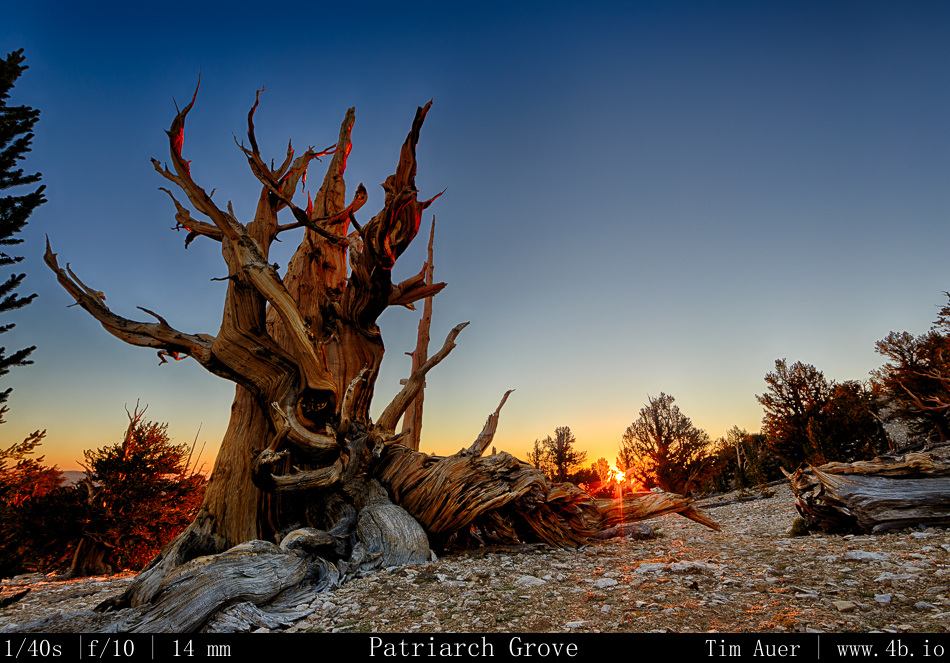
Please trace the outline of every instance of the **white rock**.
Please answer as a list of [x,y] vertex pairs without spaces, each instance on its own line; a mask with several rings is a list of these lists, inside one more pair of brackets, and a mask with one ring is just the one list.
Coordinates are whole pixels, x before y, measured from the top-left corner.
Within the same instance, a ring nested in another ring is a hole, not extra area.
[[685,574],[696,573],[713,575],[721,571],[721,567],[717,565],[703,562],[691,561],[680,561],[670,565],[670,570],[674,573]]
[[668,569],[669,565],[662,563],[642,563],[636,568],[635,573],[639,574],[652,573],[659,573]]
[[919,576],[907,573],[897,574],[890,572],[884,572],[875,579],[875,582],[880,583],[885,583],[886,580],[888,584],[907,582],[913,582],[917,580]]
[[859,561],[881,561],[889,559],[889,555],[885,553],[878,553],[856,550],[847,552],[841,557],[844,559]]
[[529,587],[538,586],[546,584],[544,580],[540,578],[533,576],[527,575],[521,577],[516,580],[514,584],[518,586],[525,587]]

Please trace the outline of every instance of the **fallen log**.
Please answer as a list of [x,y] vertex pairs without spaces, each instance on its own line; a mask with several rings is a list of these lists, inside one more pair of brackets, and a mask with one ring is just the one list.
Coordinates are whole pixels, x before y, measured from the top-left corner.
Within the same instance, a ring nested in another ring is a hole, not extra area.
[[423,454],[398,445],[391,445],[387,450],[378,468],[379,479],[393,495],[395,500],[434,537],[446,539],[453,534],[466,531],[472,526],[493,532],[499,541],[540,541],[556,547],[577,547],[606,528],[616,525],[650,519],[675,512],[719,532],[719,524],[695,506],[691,498],[664,492],[644,492],[631,494],[619,499],[596,499],[572,483],[550,484],[540,470],[502,451],[481,457],[482,449],[466,449],[447,457]]
[[787,475],[796,500],[796,507],[810,530],[819,530],[829,533],[876,533],[913,526],[938,526],[950,524],[950,463],[931,453],[910,453],[897,457],[885,457],[853,463],[829,463],[816,468],[809,466]]

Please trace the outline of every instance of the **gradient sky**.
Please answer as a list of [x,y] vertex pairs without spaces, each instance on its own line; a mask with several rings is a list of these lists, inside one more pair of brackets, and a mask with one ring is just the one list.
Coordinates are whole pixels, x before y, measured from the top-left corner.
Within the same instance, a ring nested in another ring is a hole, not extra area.
[[[255,90],[266,86],[255,121],[263,154],[281,161],[290,139],[298,150],[333,144],[346,108],[357,107],[347,186],[365,183],[371,195],[361,220],[381,208],[381,183],[392,171],[416,107],[434,99],[418,145],[420,196],[448,190],[428,211],[436,214],[436,278],[450,284],[436,299],[431,335],[436,349],[454,324],[471,320],[454,353],[429,375],[422,448],[448,454],[470,444],[506,389],[516,389],[503,411],[495,445],[523,457],[533,441],[568,425],[591,461],[602,456],[613,462],[623,432],[651,394],[672,393],[683,412],[715,439],[734,425],[757,432],[763,413],[755,398],[778,357],[812,364],[834,380],[863,379],[883,362],[873,344],[893,330],[921,333],[931,325],[950,285],[947,261],[950,202],[950,5],[942,2],[601,2],[191,3],[180,13],[165,2],[37,2],[5,6],[0,31],[3,55],[23,46],[30,68],[16,84],[13,100],[42,110],[27,168],[41,171],[50,201],[33,214],[18,251],[28,276],[20,294],[40,294],[30,307],[4,317],[18,326],[0,340],[10,350],[36,344],[33,366],[11,370],[1,385],[14,387],[0,445],[9,446],[37,428],[46,428],[46,461],[73,470],[84,450],[118,442],[137,399],[180,442],[207,443],[203,458],[209,466],[228,419],[233,387],[189,360],[161,366],[154,351],[128,346],[109,335],[61,289],[42,260],[45,234],[60,257],[120,315],[148,321],[137,305],[156,311],[182,331],[215,333],[220,319],[224,268],[215,243],[199,239],[184,251],[184,235],[172,231],[174,209],[148,159],[168,160],[165,131],[202,76],[197,104],[187,121],[184,152],[197,181],[248,221],[260,190],[233,138],[243,137]],[[408,371],[418,314],[392,308],[380,320],[388,351],[373,408],[378,415]],[[397,265],[396,280],[417,272],[425,258],[423,235]],[[285,265],[297,239],[286,238],[273,257]],[[309,182],[322,182],[322,164],[313,165]]]

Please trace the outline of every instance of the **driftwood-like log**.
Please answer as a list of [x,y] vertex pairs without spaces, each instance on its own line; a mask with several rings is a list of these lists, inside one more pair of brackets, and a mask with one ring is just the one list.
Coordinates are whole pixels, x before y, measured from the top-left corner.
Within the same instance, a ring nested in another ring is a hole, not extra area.
[[874,533],[918,525],[929,526],[950,524],[950,463],[936,459],[925,453],[914,453],[896,458],[884,458],[852,463],[831,463],[817,467],[803,468],[788,476],[796,499],[796,507],[810,529],[839,533],[857,532]]

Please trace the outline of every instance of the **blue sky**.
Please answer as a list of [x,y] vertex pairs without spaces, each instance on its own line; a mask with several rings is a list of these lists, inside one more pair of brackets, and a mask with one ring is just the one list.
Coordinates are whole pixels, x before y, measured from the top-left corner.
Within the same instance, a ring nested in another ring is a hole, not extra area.
[[[221,314],[223,265],[213,243],[198,240],[186,250],[150,157],[165,160],[174,102],[187,103],[201,74],[197,106],[189,116],[184,150],[197,180],[249,220],[259,189],[232,137],[243,137],[255,90],[266,86],[255,121],[263,153],[281,160],[290,139],[298,149],[333,144],[346,108],[357,107],[347,186],[365,183],[371,195],[364,214],[374,214],[417,106],[435,100],[420,139],[418,187],[425,198],[448,189],[430,209],[436,216],[436,277],[450,285],[436,300],[432,332],[436,347],[457,322],[471,321],[453,354],[429,378],[422,449],[446,454],[470,443],[506,389],[516,389],[504,409],[495,445],[519,455],[558,426],[569,426],[591,459],[614,458],[622,434],[651,394],[670,393],[693,422],[717,438],[733,425],[757,431],[763,414],[755,398],[778,357],[811,363],[835,380],[863,379],[882,362],[873,345],[891,330],[926,331],[950,286],[946,257],[950,186],[950,6],[936,2],[584,2],[415,3],[413,12],[392,3],[283,3],[270,14],[260,4],[195,2],[178,15],[165,3],[39,2],[5,8],[0,37],[3,54],[25,47],[28,66],[11,100],[42,109],[27,169],[42,171],[50,200],[34,214],[24,235],[24,294],[38,292],[35,303],[9,317],[18,326],[1,340],[10,349],[36,344],[35,365],[10,372],[3,384],[14,388],[0,443],[8,446],[36,428],[47,428],[46,459],[70,470],[86,449],[117,442],[138,399],[178,442],[205,442],[209,465],[227,420],[233,387],[186,361],[160,367],[155,352],[124,345],[76,307],[41,261],[45,237],[86,283],[104,292],[114,312],[142,320],[138,305],[160,313],[182,331],[215,333]],[[381,321],[388,351],[373,410],[380,412],[407,372],[418,316],[402,309],[388,311]],[[417,272],[425,258],[422,237],[395,269],[397,280]],[[285,265],[294,244],[288,240],[274,256]],[[323,180],[318,163],[309,181]]]

